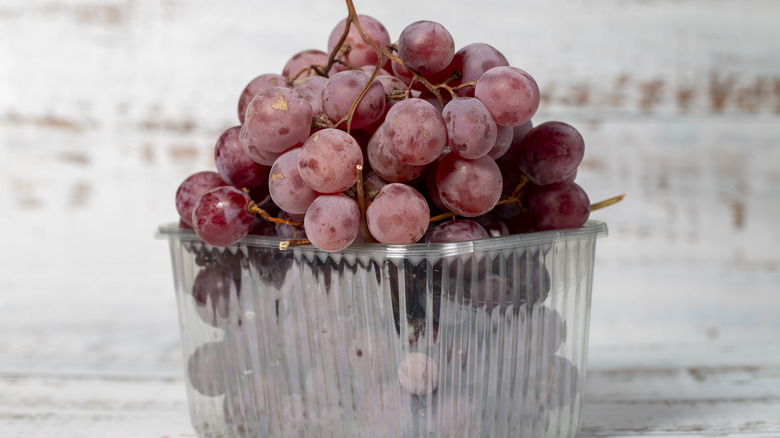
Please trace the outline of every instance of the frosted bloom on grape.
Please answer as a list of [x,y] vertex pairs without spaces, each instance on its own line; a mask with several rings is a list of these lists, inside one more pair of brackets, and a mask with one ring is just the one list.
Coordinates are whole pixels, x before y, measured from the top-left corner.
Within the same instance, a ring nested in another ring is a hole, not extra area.
[[398,377],[400,385],[407,391],[412,394],[417,395],[429,394],[436,390],[438,383],[439,371],[437,363],[430,357],[425,354],[417,352],[413,352],[408,354],[398,367]]
[[486,71],[478,80],[475,90],[475,97],[485,105],[492,115],[497,125],[506,126],[519,126],[529,121],[537,111],[540,100],[540,92],[536,81],[526,72],[518,68],[510,66],[499,66]]
[[383,127],[384,122],[371,137],[366,148],[367,158],[373,171],[385,181],[395,183],[403,183],[411,181],[420,176],[424,171],[426,167],[425,165],[418,166],[405,163],[396,158],[388,146]]
[[[323,111],[334,124],[340,121],[347,116],[353,104],[358,98],[361,92],[371,79],[369,74],[361,70],[350,70],[334,74],[324,86],[322,92],[322,101]],[[350,125],[351,129],[358,129],[368,126],[380,119],[384,115],[386,102],[384,88],[381,82],[374,79],[361,99],[354,111]],[[338,126],[347,126],[345,123]]]
[[401,33],[398,40],[398,55],[407,67],[423,75],[439,72],[449,65],[455,54],[455,45],[452,36],[444,26],[437,22],[426,20],[421,20],[408,25]]
[[584,140],[579,131],[567,123],[556,121],[549,121],[536,126],[527,133],[520,144],[518,154],[520,168],[534,184],[544,185],[565,180],[575,173],[584,156]]
[[254,96],[265,89],[277,87],[289,87],[284,76],[274,73],[266,73],[256,77],[249,82],[242,91],[238,104],[238,115],[240,123],[243,124],[245,120],[245,113],[250,101],[254,98]]
[[438,159],[447,143],[447,129],[441,114],[433,105],[423,99],[417,98],[410,98],[394,104],[387,113],[382,129],[388,147],[392,154],[404,163],[419,166],[428,164]]
[[387,244],[408,244],[418,242],[426,232],[430,217],[430,210],[424,197],[416,190],[410,186],[400,183],[394,183],[384,186],[368,207],[366,213],[366,219],[369,231],[377,241]]
[[[455,86],[463,83],[476,81],[488,70],[494,67],[503,66],[509,66],[509,62],[502,53],[490,45],[483,43],[472,43],[461,48],[456,52],[452,63],[460,71],[462,76],[460,80],[453,81],[451,85]],[[466,87],[455,91],[461,96],[468,96],[473,97],[475,93],[473,87]]]
[[499,200],[503,185],[503,180],[500,169],[492,158],[484,156],[475,160],[467,160],[451,152],[444,156],[438,166],[436,176],[436,186],[442,202],[449,210],[458,215],[466,217],[475,217],[490,212]]
[[217,172],[209,171],[200,171],[189,176],[182,182],[178,188],[175,196],[175,200],[177,211],[182,221],[186,224],[192,227],[192,215],[195,205],[202,195],[214,188],[227,185]]
[[323,129],[312,134],[304,143],[299,153],[298,167],[301,176],[308,186],[320,193],[339,193],[353,186],[358,181],[357,166],[363,164],[363,156],[362,151],[356,140],[349,134],[344,131],[336,129]]
[[328,79],[322,76],[310,76],[296,80],[292,88],[293,90],[297,92],[311,104],[313,112],[315,115],[324,113],[322,106],[322,90],[328,81]]
[[203,195],[195,205],[193,212],[193,227],[198,236],[207,244],[217,247],[224,247],[234,244],[247,235],[254,225],[255,221],[255,215],[249,212],[247,207],[252,200],[250,196],[242,190],[229,186],[223,186],[211,190]]
[[451,101],[444,106],[442,114],[447,131],[448,141],[451,150],[464,158],[475,159],[486,155],[496,142],[497,134],[497,126],[490,113],[484,105],[477,99],[469,97],[462,97]]
[[353,242],[359,233],[360,223],[360,210],[356,201],[342,193],[333,195],[321,195],[313,201],[306,212],[304,220],[304,227],[308,238],[314,246],[324,251],[331,252],[343,250]]
[[241,126],[239,133],[239,144],[246,156],[257,163],[268,166],[273,164],[280,154],[268,151],[257,145],[255,141],[251,136],[251,133],[246,124],[245,124]]
[[258,148],[273,153],[281,153],[293,147],[302,143],[309,137],[313,113],[311,104],[297,92],[288,88],[276,87],[261,91],[250,102],[246,112],[246,118],[244,124],[248,142]]
[[[348,64],[357,67],[368,66],[376,66],[378,60],[378,56],[371,46],[362,38],[356,26],[352,24],[344,42],[345,45],[349,45],[350,49],[341,59]],[[359,14],[357,18],[362,28],[369,40],[375,44],[378,48],[382,49],[391,42],[389,33],[382,23],[376,19],[370,16]],[[341,37],[344,31],[346,19],[342,19],[334,28],[329,37],[327,47],[329,53],[333,50]]]
[[301,176],[298,168],[300,148],[294,148],[279,156],[272,166],[269,173],[269,193],[272,199],[277,206],[286,212],[292,214],[302,214],[306,212],[309,206],[319,194],[311,189],[304,181]]
[[237,187],[248,187],[253,188],[261,185],[265,180],[268,174],[269,167],[256,162],[249,157],[244,151],[240,144],[239,140],[240,126],[234,126],[229,128],[219,137],[215,146],[215,164],[219,174],[227,184]]

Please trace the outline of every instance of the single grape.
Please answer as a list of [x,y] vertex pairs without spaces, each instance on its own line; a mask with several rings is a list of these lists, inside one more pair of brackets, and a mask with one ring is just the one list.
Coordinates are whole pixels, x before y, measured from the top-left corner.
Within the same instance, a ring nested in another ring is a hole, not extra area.
[[[377,75],[376,80],[380,81],[383,86],[384,91],[386,95],[396,95],[407,90],[406,84],[400,79],[394,76],[390,75]],[[395,98],[391,101],[396,102],[404,99]]]
[[230,307],[236,305],[236,301],[230,301],[235,300],[240,289],[240,272],[236,274],[233,264],[211,263],[199,271],[194,280],[191,293],[194,299],[197,312],[203,321],[214,327],[226,327],[232,322],[237,322],[237,309]]
[[525,136],[533,127],[533,121],[530,120],[524,124],[512,128],[512,136],[511,143],[507,150],[504,154],[497,158],[497,162],[508,162],[515,163],[519,160],[520,146]]
[[303,214],[318,195],[318,193],[310,188],[304,181],[301,176],[298,168],[300,148],[294,148],[279,156],[272,166],[269,173],[269,193],[274,202],[284,211],[293,214]]
[[247,156],[240,144],[239,139],[240,126],[234,126],[229,128],[219,137],[215,146],[215,162],[218,172],[224,181],[229,185],[240,187],[247,187],[251,188],[259,186],[268,178],[269,167],[258,163]]
[[464,158],[471,159],[479,158],[489,153],[497,140],[497,126],[490,113],[484,105],[477,99],[469,97],[462,97],[448,102],[443,109],[442,114],[446,127],[449,147],[455,153]]
[[309,137],[313,112],[311,104],[297,92],[288,88],[276,87],[261,91],[249,103],[244,124],[248,143],[262,150],[278,154],[302,143]]
[[501,172],[495,161],[486,155],[475,160],[467,160],[451,152],[444,156],[438,166],[436,176],[436,184],[442,203],[451,211],[461,216],[468,217],[475,217],[486,213],[493,209],[500,197],[503,184]]
[[[303,77],[317,75],[317,72],[311,69],[312,66],[319,66],[323,68],[327,66],[329,55],[321,50],[313,49],[308,49],[299,52],[292,56],[287,62],[283,68],[282,75],[287,78],[296,80]],[[334,64],[328,73],[331,74],[348,69],[345,66]]]
[[401,33],[398,40],[398,56],[405,63],[407,67],[424,75],[439,72],[449,65],[455,55],[455,47],[453,37],[444,26],[437,22],[426,20],[421,20],[408,25]]
[[451,242],[464,241],[488,238],[489,234],[481,225],[474,221],[466,219],[457,219],[455,220],[447,221],[440,223],[427,233],[426,242],[430,243]]
[[[509,66],[509,62],[503,54],[492,46],[484,43],[473,43],[460,48],[455,54],[451,65],[458,69],[461,74],[461,79],[453,81],[449,85],[456,86],[464,83],[476,81],[488,70],[494,67],[503,66]],[[455,91],[461,96],[465,96],[474,97],[475,93],[474,87],[465,87]]]
[[379,242],[389,244],[408,244],[418,242],[427,230],[430,217],[430,211],[426,200],[417,190],[405,184],[393,183],[383,187],[368,207],[366,213],[366,222],[371,235]]
[[554,354],[560,347],[566,339],[566,324],[559,312],[549,307],[542,305],[536,306],[526,307],[526,312],[525,316],[526,320],[530,317],[530,325],[527,321],[526,324],[531,328],[531,340],[521,347],[531,350],[531,354],[542,355]]
[[247,124],[241,125],[239,133],[239,144],[246,155],[252,160],[259,164],[269,166],[273,164],[280,154],[267,151],[257,144],[251,135],[251,132]]
[[492,115],[497,125],[506,126],[519,126],[529,121],[537,111],[540,100],[540,93],[536,81],[526,71],[510,66],[500,66],[489,69],[479,78],[475,90],[475,97],[485,105]]
[[423,99],[415,98],[410,98],[397,103],[389,109],[382,129],[389,149],[394,156],[404,163],[419,166],[428,164],[439,158],[447,143],[447,128],[440,112],[432,105]]
[[520,146],[518,157],[520,168],[533,183],[540,185],[544,185],[565,180],[575,173],[584,156],[584,141],[580,133],[573,127],[567,123],[556,121],[549,121],[537,125],[526,134]]
[[572,403],[581,390],[581,383],[577,367],[567,358],[556,355],[541,355],[536,357],[532,357],[530,370],[528,374],[529,379],[535,379],[530,383],[536,387],[534,393],[538,395],[538,403],[548,409],[560,409]]
[[391,68],[393,75],[407,85],[410,85],[414,77],[413,72],[403,65],[395,61],[391,61]]
[[590,212],[590,201],[585,191],[576,183],[572,181],[567,180],[548,185],[540,186],[528,196],[528,205],[531,221],[536,231],[574,228],[582,226],[588,219]]
[[307,237],[315,247],[328,252],[341,251],[350,245],[358,235],[360,228],[360,210],[356,201],[343,194],[319,195],[311,204],[306,212],[304,223]]
[[[344,44],[349,46],[349,52],[344,55],[341,59],[348,64],[355,67],[370,66],[375,66],[378,62],[378,56],[374,50],[361,36],[356,26],[352,24],[345,40]],[[371,42],[381,50],[391,42],[389,33],[383,24],[376,19],[370,16],[360,14],[357,17],[359,23],[365,34]],[[343,34],[346,23],[346,19],[342,19],[334,28],[329,37],[327,47],[329,53],[333,50]]]
[[496,160],[500,159],[511,147],[514,134],[514,127],[497,126],[497,131],[496,140],[487,155]]
[[[269,285],[278,288],[282,287],[286,280],[288,271],[293,267],[294,261],[291,253],[280,252],[275,249],[256,246],[252,246],[248,248],[249,256],[249,264],[256,273],[260,281],[264,285]],[[297,236],[292,238],[298,238]]]
[[431,394],[438,387],[439,371],[438,366],[435,360],[426,354],[418,352],[412,352],[407,355],[398,366],[398,377],[400,385],[408,392],[415,395]]
[[192,216],[193,228],[197,234],[205,243],[217,247],[223,247],[231,245],[237,242],[247,235],[254,225],[255,221],[255,215],[249,212],[247,207],[252,200],[246,192],[230,186],[223,186],[210,190],[201,197],[196,204]]
[[409,182],[422,175],[426,167],[425,165],[415,165],[407,164],[397,159],[388,147],[386,136],[381,126],[371,137],[366,148],[367,158],[372,170],[380,177],[384,180],[394,183],[404,183]]
[[222,342],[208,342],[198,347],[189,357],[187,361],[187,376],[188,380],[194,389],[199,393],[206,396],[219,396],[224,394],[227,390],[227,383],[228,377],[226,374],[230,369],[229,365],[225,358],[225,352],[227,348]]
[[353,137],[344,131],[337,129],[323,129],[312,134],[304,143],[300,150],[298,166],[300,176],[309,187],[320,193],[339,193],[351,187],[357,182],[358,176],[357,165],[363,166],[363,154],[361,148]]
[[323,114],[324,112],[322,105],[322,90],[328,81],[328,79],[322,76],[308,76],[297,80],[296,80],[292,88],[293,90],[297,92],[311,104],[314,115]]
[[259,92],[269,88],[280,87],[289,87],[284,76],[274,73],[266,73],[256,77],[249,82],[242,91],[238,104],[238,115],[240,124],[243,124],[245,120],[245,113],[249,103],[254,97]]
[[175,197],[176,208],[182,222],[184,222],[188,227],[192,228],[193,224],[192,219],[192,215],[195,205],[202,195],[214,188],[227,185],[222,178],[217,172],[209,171],[201,171],[188,176],[180,185],[177,190]]
[[[369,74],[360,70],[350,70],[334,74],[324,86],[322,92],[322,99],[323,111],[333,123],[338,123],[347,116],[353,104],[358,98],[361,92],[371,79]],[[359,129],[375,122],[384,114],[385,106],[385,97],[384,88],[378,80],[374,79],[354,111],[350,126],[353,129]],[[343,124],[338,126],[347,126]]]

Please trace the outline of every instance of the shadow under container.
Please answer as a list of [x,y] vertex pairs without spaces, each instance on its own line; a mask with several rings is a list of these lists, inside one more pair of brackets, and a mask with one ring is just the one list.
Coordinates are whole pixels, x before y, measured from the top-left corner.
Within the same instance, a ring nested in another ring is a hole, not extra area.
[[182,347],[191,420],[200,437],[575,437],[580,427],[586,363],[594,255],[597,238],[606,235],[606,224],[590,221],[580,228],[518,235],[455,243],[399,245],[355,244],[340,253],[327,253],[310,246],[278,250],[280,239],[252,235],[225,249],[205,245],[193,232],[174,225],[160,227],[158,236],[169,239],[181,328]]

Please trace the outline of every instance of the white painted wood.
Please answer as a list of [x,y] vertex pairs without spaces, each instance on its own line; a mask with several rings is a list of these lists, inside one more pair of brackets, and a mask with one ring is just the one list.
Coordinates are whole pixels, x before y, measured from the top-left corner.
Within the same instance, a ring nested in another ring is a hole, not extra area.
[[[780,4],[771,0],[687,0],[650,2],[635,0],[540,0],[463,2],[355,2],[359,11],[381,19],[395,37],[407,23],[424,18],[440,21],[452,31],[458,46],[481,40],[501,49],[512,63],[535,75],[544,97],[536,122],[557,118],[575,124],[584,134],[588,150],[577,179],[595,200],[626,192],[625,202],[593,215],[610,226],[610,236],[598,241],[591,328],[591,365],[583,436],[780,436],[777,340],[780,335],[780,232],[776,224],[780,213],[780,49],[776,24]],[[323,47],[332,26],[345,15],[341,2],[284,1],[4,0],[0,12],[0,241],[0,436],[83,437],[187,436],[192,433],[187,418],[172,281],[166,243],[152,238],[157,224],[176,220],[172,197],[180,181],[194,171],[213,168],[213,145],[220,132],[236,122],[236,100],[246,82],[262,72],[278,72],[295,51]]]
[[[611,348],[592,349],[585,394],[582,437],[712,437],[777,437],[780,433],[780,351],[759,344],[733,345],[716,342],[707,344],[672,344],[657,347]],[[165,374],[84,371],[80,373],[0,372],[0,436],[12,438],[77,437],[193,437],[188,415],[183,381],[179,373]]]

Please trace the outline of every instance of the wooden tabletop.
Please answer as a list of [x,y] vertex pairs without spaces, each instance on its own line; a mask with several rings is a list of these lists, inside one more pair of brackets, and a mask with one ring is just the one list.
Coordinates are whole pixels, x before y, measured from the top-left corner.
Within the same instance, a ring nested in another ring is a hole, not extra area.
[[[381,19],[395,39],[405,25],[420,19],[438,20],[450,29],[458,47],[480,40],[500,49],[512,64],[532,73],[543,94],[535,122],[562,120],[577,126],[586,140],[586,155],[576,178],[594,202],[625,192],[624,202],[592,214],[609,225],[609,236],[599,240],[594,278],[589,363],[581,437],[780,437],[780,119],[780,35],[776,25],[780,4],[774,0],[656,1],[631,0],[479,2],[355,1],[358,11]],[[193,437],[188,415],[168,244],[154,238],[157,225],[177,220],[173,199],[178,184],[193,172],[214,168],[213,144],[224,129],[237,124],[236,105],[243,86],[260,73],[277,72],[299,50],[325,47],[330,30],[347,12],[342,2],[232,0],[228,2],[159,0],[4,0],[0,6],[0,242],[0,438]]]
[[[769,349],[764,345],[731,345],[715,342],[701,345],[660,346],[653,348],[605,348],[592,350],[585,392],[584,413],[581,437],[779,437],[780,432],[780,355],[777,348]],[[133,372],[130,367],[119,370],[76,369],[57,371],[14,371],[6,369],[0,375],[0,435],[4,437],[44,438],[49,437],[143,437],[166,438],[195,436],[189,418],[182,375],[171,362],[169,372]]]

